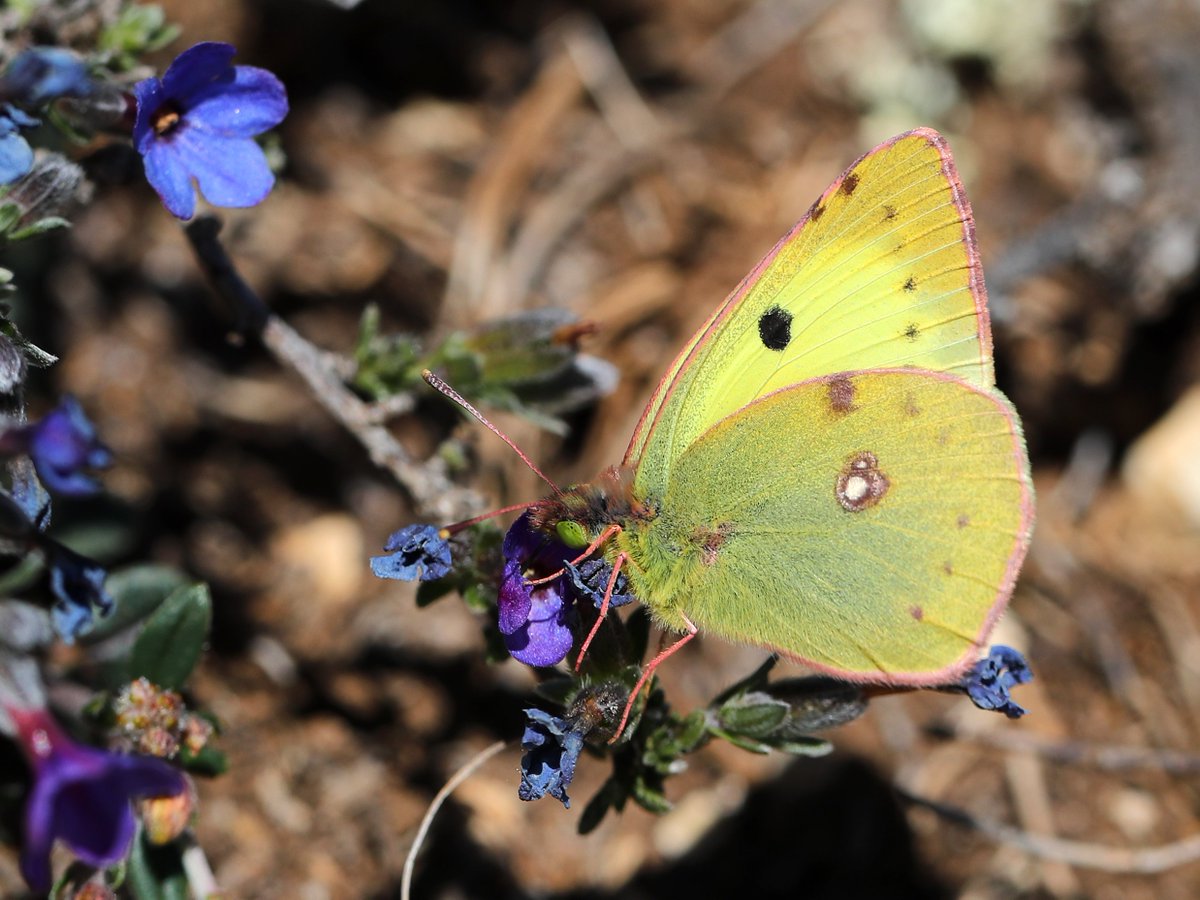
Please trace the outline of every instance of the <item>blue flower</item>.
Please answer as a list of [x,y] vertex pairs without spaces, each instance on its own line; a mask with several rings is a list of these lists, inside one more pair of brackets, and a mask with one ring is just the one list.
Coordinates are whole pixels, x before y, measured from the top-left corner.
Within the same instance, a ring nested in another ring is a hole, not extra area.
[[423,524],[414,524],[394,532],[386,541],[384,548],[391,555],[371,557],[370,563],[373,573],[380,578],[410,581],[415,580],[428,581],[444,577],[450,571],[452,562],[449,543],[434,526]]
[[24,106],[35,107],[62,96],[80,97],[92,92],[93,84],[84,61],[71,51],[56,47],[33,47],[22,52],[13,60],[0,80],[0,95]]
[[[569,562],[564,564],[570,578],[572,587],[576,596],[582,599],[589,599],[598,610],[602,607],[605,592],[612,574],[612,566],[602,559],[593,558],[585,560],[576,566]],[[622,606],[638,598],[628,590],[627,579],[623,573],[619,573],[609,600],[610,606],[614,608]]]
[[990,650],[988,656],[978,662],[965,680],[963,685],[973,703],[981,709],[1001,712],[1010,718],[1018,718],[1028,712],[1012,700],[1009,693],[1013,687],[1032,681],[1033,674],[1022,654],[1012,648],[1002,645],[995,645]]
[[226,43],[204,42],[191,47],[174,60],[161,79],[149,78],[133,86],[138,108],[133,133],[134,146],[143,157],[147,178],[170,212],[181,219],[192,218],[196,202],[193,179],[208,202],[223,207],[250,207],[264,200],[275,180],[264,154],[252,138],[280,123],[289,110],[285,88],[271,72],[255,67],[230,65],[236,48]]
[[10,708],[6,710],[16,728],[22,748],[34,772],[35,784],[27,802],[21,869],[27,883],[34,891],[47,891],[52,883],[50,856],[54,841],[60,838],[78,858],[95,867],[108,867],[122,860],[128,852],[136,828],[130,800],[138,797],[176,795],[187,789],[183,774],[157,758],[115,753],[80,745],[69,739],[46,710]]
[[33,151],[19,130],[37,127],[39,120],[30,116],[8,103],[0,103],[0,185],[11,183],[29,171],[33,162]]
[[115,601],[104,588],[107,575],[106,569],[98,563],[73,551],[43,534],[38,541],[46,555],[50,573],[50,587],[57,599],[51,611],[52,623],[62,639],[67,643],[72,643],[75,637],[89,629],[98,611],[101,616],[109,615],[115,607]]
[[571,805],[566,790],[573,778],[576,764],[584,744],[584,738],[591,725],[584,717],[573,722],[551,715],[539,709],[526,709],[527,724],[522,739],[522,748],[526,751],[521,760],[521,783],[518,789],[520,799],[528,801],[539,799],[547,794],[560,800],[567,809]]
[[505,537],[503,545],[505,564],[499,595],[499,627],[511,656],[531,666],[554,666],[566,656],[573,643],[573,627],[576,618],[568,582],[561,577],[542,585],[529,585],[529,580],[554,573],[573,557],[573,551],[556,538],[549,537],[532,526],[528,511],[513,523]]

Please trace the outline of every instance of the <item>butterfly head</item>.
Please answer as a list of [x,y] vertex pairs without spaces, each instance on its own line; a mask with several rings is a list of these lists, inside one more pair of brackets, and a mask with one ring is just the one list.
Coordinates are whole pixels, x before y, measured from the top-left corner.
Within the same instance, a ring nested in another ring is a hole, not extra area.
[[548,535],[553,535],[569,547],[579,549],[586,547],[612,525],[624,525],[635,519],[648,519],[654,515],[650,506],[635,497],[632,486],[633,469],[623,466],[612,466],[591,481],[573,485],[534,504],[530,509],[530,519],[532,526]]

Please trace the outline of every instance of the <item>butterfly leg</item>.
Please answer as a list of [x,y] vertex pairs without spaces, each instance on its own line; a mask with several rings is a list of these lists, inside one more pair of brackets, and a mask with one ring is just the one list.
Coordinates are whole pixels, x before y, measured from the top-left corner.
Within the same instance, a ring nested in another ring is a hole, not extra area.
[[[586,549],[575,558],[570,561],[570,565],[576,565],[585,560],[603,543],[621,531],[621,526],[617,524],[611,524],[595,539],[590,543]],[[555,580],[563,575],[567,571],[563,568],[545,577],[525,582],[528,586],[538,586]]]
[[612,595],[615,589],[618,574],[627,557],[624,552],[620,552],[613,563],[612,569],[596,620],[583,643],[575,665],[575,671],[578,672],[589,647],[605,618],[608,612]]
[[658,653],[644,669],[628,699],[616,732],[608,743],[615,743],[620,737],[623,732],[635,700],[658,666],[696,636],[698,629],[685,615],[684,621],[688,629],[687,633],[672,645]]

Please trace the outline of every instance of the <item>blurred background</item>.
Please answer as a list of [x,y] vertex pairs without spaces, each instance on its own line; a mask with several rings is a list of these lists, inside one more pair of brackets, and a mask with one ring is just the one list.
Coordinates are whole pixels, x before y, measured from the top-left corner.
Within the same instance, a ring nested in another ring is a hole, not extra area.
[[[226,246],[272,310],[321,347],[349,354],[366,304],[379,304],[385,328],[432,335],[552,304],[599,323],[584,348],[619,368],[616,390],[570,420],[565,440],[503,413],[496,420],[560,483],[587,478],[619,459],[648,394],[685,338],[850,161],[889,135],[926,124],[947,134],[974,209],[992,306],[998,380],[1024,419],[1040,501],[1031,559],[995,640],[1023,649],[1038,677],[1016,695],[1031,714],[1014,723],[942,694],[878,699],[862,719],[829,735],[838,752],[821,760],[760,757],[714,743],[667,785],[675,809],[658,818],[633,807],[582,839],[573,829],[609,764],[584,756],[571,789],[573,808],[517,800],[519,748],[500,753],[465,783],[438,817],[418,868],[417,898],[707,897],[754,889],[757,897],[1188,898],[1200,895],[1197,734],[1200,727],[1200,321],[1195,278],[1200,241],[1200,6],[1189,0],[509,0],[403,3],[390,0],[166,0],[183,33],[161,62],[198,40],[232,41],[240,62],[272,69],[287,85],[293,109],[277,135],[286,163],[278,187],[260,208],[224,215]],[[213,299],[181,231],[142,180],[104,186],[69,234],[19,248],[22,330],[65,361],[43,376],[46,403],[62,390],[78,396],[118,460],[104,481],[127,513],[128,528],[107,537],[106,557],[170,561],[212,584],[216,612],[211,650],[193,683],[195,699],[222,719],[230,773],[200,786],[199,837],[230,897],[395,897],[405,854],[431,797],[453,771],[493,740],[519,740],[534,678],[520,663],[485,664],[480,623],[457,601],[416,609],[411,586],[373,579],[365,562],[390,532],[422,515],[289,371],[253,342],[229,341],[230,320]],[[755,668],[764,653],[702,638],[661,671],[673,703],[684,712]],[[537,480],[481,428],[462,425],[454,433],[470,460],[464,480],[499,505],[538,497]],[[455,420],[431,404],[393,423],[398,438],[418,459],[432,452]],[[898,800],[892,786],[1013,829],[1002,840]],[[19,890],[14,858],[0,855],[0,894]]]

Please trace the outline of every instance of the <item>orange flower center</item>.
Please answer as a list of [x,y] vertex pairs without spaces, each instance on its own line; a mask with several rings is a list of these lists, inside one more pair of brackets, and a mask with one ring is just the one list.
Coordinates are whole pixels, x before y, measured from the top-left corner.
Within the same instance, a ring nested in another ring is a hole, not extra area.
[[161,136],[167,134],[175,128],[181,120],[181,111],[172,103],[166,103],[152,115],[152,127],[157,135]]

